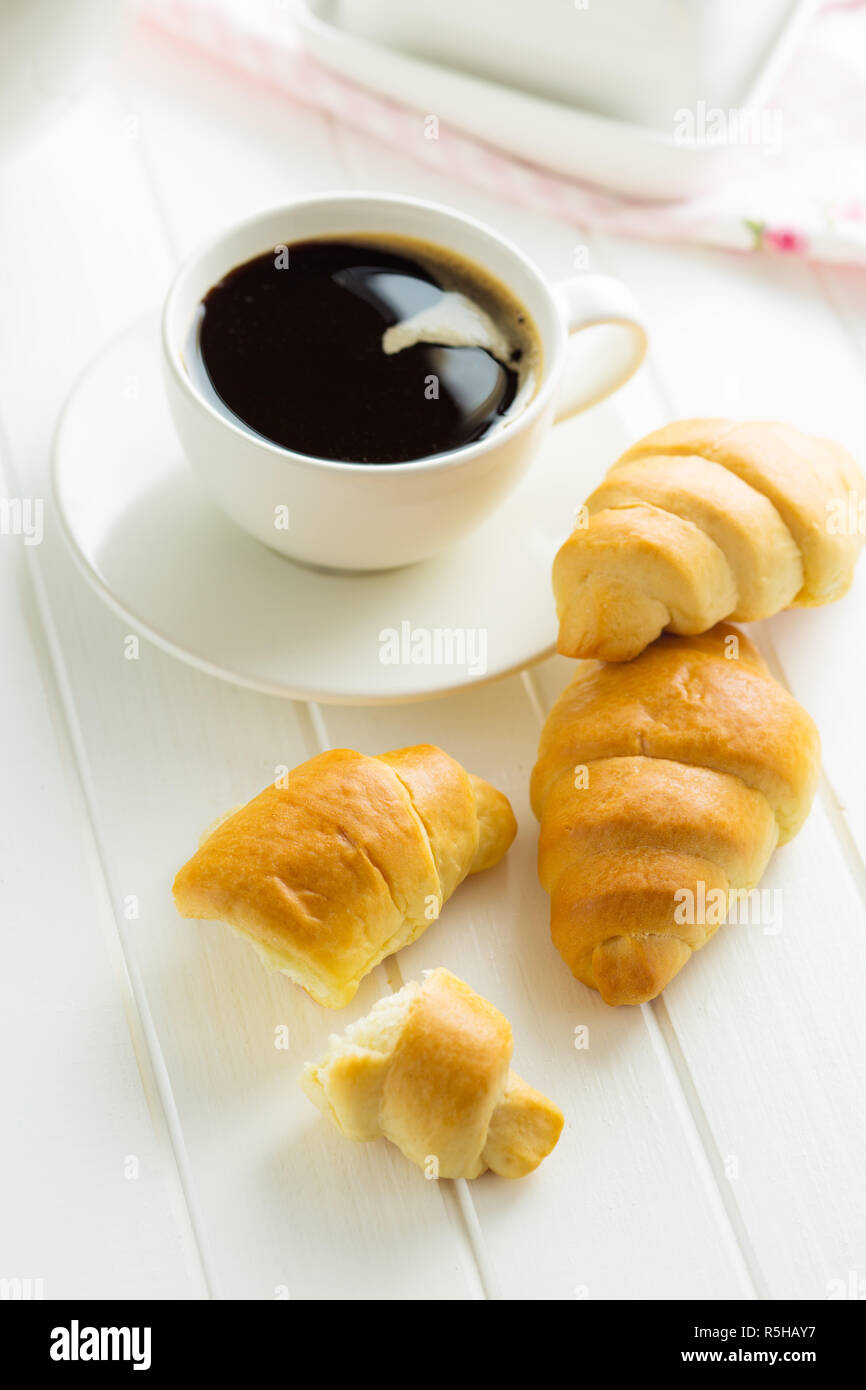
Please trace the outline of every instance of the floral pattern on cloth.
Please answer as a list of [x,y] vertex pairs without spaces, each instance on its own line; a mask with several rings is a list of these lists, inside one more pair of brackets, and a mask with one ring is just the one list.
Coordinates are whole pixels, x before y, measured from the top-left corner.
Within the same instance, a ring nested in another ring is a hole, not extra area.
[[632,201],[565,178],[516,159],[440,122],[437,140],[418,138],[423,119],[419,113],[380,97],[328,71],[306,53],[287,0],[139,0],[144,19],[294,101],[314,107],[487,192],[573,224],[627,236],[704,244],[744,252],[866,266],[866,4],[861,0],[834,0],[818,12],[767,107],[782,138],[765,143],[730,145],[725,181],[711,193],[693,201],[665,204]]

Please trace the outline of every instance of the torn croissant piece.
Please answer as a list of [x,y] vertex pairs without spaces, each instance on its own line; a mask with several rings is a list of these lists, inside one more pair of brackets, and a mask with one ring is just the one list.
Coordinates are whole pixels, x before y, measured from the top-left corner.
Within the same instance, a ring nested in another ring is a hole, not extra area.
[[512,1035],[509,1021],[493,1006],[444,968],[427,972],[424,983],[409,982],[399,992],[379,1000],[368,1015],[331,1039],[328,1054],[318,1065],[307,1064],[300,1083],[308,1096],[351,1140],[368,1141],[384,1136],[431,1177],[474,1178],[489,1169],[504,1177],[517,1178],[532,1172],[557,1144],[564,1118],[553,1103],[510,1070]]
[[860,513],[866,510],[866,481],[851,456],[838,445],[774,422],[739,423],[713,419],[678,421],[640,440],[618,460],[586,502],[581,522],[559,551],[554,562],[553,581],[560,626],[557,650],[566,656],[617,661],[633,659],[664,630],[687,635],[706,631],[722,618],[753,622],[791,606],[816,606],[840,598],[850,586],[861,541]]
[[773,849],[794,837],[808,814],[819,774],[819,735],[809,715],[769,673],[754,646],[736,629],[724,624],[693,638],[664,635],[632,662],[621,664],[586,663],[555,704],[543,730],[531,788],[533,809],[540,820],[539,878],[551,898],[551,930],[554,943],[575,977],[599,991],[608,1004],[636,1004],[654,998],[728,916],[750,920],[754,902],[745,897],[760,880]]
[[443,904],[467,875],[491,867],[507,852],[517,830],[508,798],[436,747],[423,745],[370,757],[344,748],[326,752],[303,764],[215,826],[174,880],[174,900],[182,916],[225,921],[250,940],[267,965],[288,975],[321,1004],[340,1008],[353,998],[363,977],[383,959],[411,942],[436,919]]

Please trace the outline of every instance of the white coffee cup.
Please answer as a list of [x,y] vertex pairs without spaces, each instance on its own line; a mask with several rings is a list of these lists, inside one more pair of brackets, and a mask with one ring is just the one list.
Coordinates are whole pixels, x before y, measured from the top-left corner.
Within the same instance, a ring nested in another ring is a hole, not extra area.
[[[513,489],[533,461],[551,425],[602,400],[630,378],[646,354],[646,333],[631,293],[611,277],[582,275],[551,286],[532,262],[510,242],[477,220],[440,205],[407,197],[351,192],[308,197],[259,214],[221,233],[194,254],[178,272],[164,306],[162,336],[166,387],[170,409],[186,456],[215,502],[230,519],[268,546],[306,564],[342,570],[383,570],[429,557],[479,525]],[[340,463],[297,453],[266,440],[215,407],[198,390],[183,361],[199,304],[208,290],[232,268],[275,247],[306,239],[347,235],[415,237],[457,252],[504,283],[529,311],[539,333],[543,356],[540,384],[529,404],[505,425],[476,442],[450,452],[399,464]],[[579,373],[568,373],[569,337],[598,325],[614,325],[584,352]]]

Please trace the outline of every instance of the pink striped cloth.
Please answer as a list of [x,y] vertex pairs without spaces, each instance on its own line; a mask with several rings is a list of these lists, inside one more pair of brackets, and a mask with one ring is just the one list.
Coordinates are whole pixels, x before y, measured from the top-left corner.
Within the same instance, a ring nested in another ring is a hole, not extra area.
[[811,260],[866,266],[866,4],[834,1],[818,13],[771,102],[780,114],[785,139],[775,154],[746,146],[732,151],[725,184],[698,200],[675,204],[636,203],[569,180],[511,157],[442,123],[437,140],[417,140],[418,114],[332,74],[305,51],[288,0],[139,0],[144,20],[294,101],[315,107],[350,125],[491,193],[580,226],[636,237],[692,242],[746,252],[800,256]]

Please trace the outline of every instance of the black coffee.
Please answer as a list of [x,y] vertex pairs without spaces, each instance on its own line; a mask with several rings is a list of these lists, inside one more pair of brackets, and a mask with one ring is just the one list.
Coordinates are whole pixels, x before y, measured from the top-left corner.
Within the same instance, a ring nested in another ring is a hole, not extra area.
[[196,325],[197,347],[189,355],[190,369],[197,358],[204,370],[199,385],[253,431],[296,452],[345,462],[398,463],[450,451],[479,439],[531,397],[538,351],[527,313],[508,291],[475,268],[426,243],[384,238],[375,242],[310,240],[263,254],[229,272],[204,298]]

